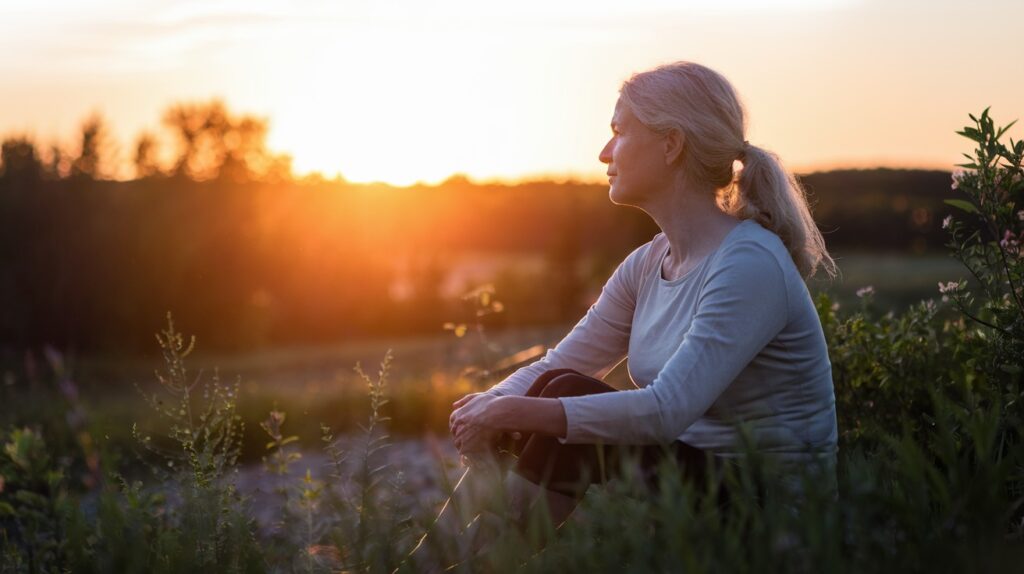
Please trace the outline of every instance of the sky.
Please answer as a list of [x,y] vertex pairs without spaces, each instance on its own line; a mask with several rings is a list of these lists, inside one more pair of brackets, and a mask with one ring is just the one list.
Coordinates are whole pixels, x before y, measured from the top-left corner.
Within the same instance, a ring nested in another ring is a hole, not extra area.
[[[510,3],[481,0],[95,0],[0,1],[0,135],[29,134],[42,144],[57,143],[73,149],[77,127],[94,110],[106,116],[125,162],[137,135],[145,129],[160,134],[162,113],[170,104],[222,98],[232,111],[268,117],[270,148],[293,155],[296,173],[317,172],[358,182],[435,183],[459,172],[478,180],[513,180],[543,177],[603,180],[604,168],[597,160],[621,83],[632,73],[680,59],[711,66],[732,81],[747,108],[750,143],[775,151],[796,171],[877,166],[951,169],[970,145],[953,132],[988,105],[1000,124],[1024,115],[1024,65],[1017,42],[1024,24],[1024,2],[1017,0],[617,0],[519,0]],[[1020,126],[1009,133],[1024,138]]]

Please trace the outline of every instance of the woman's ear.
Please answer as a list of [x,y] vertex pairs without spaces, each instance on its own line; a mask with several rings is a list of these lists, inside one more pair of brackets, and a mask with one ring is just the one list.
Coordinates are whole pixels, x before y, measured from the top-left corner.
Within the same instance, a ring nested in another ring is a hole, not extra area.
[[685,145],[685,138],[681,131],[677,129],[671,129],[664,135],[663,146],[666,165],[672,165],[676,163],[682,158]]

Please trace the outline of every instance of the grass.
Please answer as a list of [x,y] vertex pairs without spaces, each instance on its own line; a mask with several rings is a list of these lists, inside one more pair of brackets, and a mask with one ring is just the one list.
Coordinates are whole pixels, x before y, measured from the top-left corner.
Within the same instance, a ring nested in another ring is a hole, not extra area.
[[825,292],[842,305],[855,305],[858,299],[856,292],[860,289],[871,285],[875,291],[874,300],[879,308],[901,310],[921,300],[938,296],[937,284],[967,277],[967,271],[960,262],[946,254],[927,254],[916,256],[895,253],[891,254],[869,253],[850,253],[846,254],[834,254],[840,271],[839,277],[832,281],[819,279],[811,282],[812,290]]

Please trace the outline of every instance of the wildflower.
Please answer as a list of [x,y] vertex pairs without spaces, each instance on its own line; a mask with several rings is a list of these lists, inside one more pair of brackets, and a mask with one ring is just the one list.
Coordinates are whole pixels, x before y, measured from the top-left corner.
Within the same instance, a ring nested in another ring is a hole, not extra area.
[[952,172],[952,181],[951,190],[958,190],[959,186],[966,178],[967,172],[963,170],[957,169]]
[[1003,239],[999,242],[1002,248],[1012,252],[1016,252],[1019,246],[1019,242],[1017,237],[1012,230],[1005,230]]
[[874,295],[875,291],[874,287],[869,285],[861,288],[856,291],[856,297],[861,298],[868,297]]
[[942,228],[947,230],[950,226],[952,222],[952,215],[948,215],[943,219],[942,224]]
[[939,293],[943,294],[955,292],[959,287],[959,283],[955,281],[944,283],[940,282],[938,283]]
[[1017,247],[1017,237],[1011,229],[1007,229],[1005,233],[1002,233],[1002,238],[999,242],[999,245],[1003,248],[1008,249]]

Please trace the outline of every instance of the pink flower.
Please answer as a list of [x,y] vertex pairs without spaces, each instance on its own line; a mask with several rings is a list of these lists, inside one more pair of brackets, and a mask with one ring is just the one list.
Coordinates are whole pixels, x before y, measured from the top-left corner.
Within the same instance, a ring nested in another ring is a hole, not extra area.
[[954,281],[944,283],[940,282],[938,283],[939,293],[944,294],[954,292],[959,288],[959,283]]
[[948,215],[943,219],[942,224],[942,228],[947,230],[950,226],[952,222],[952,215]]
[[1017,247],[1017,237],[1012,230],[1008,229],[1002,236],[1002,240],[999,241],[999,245],[1005,248]]
[[875,291],[874,287],[869,285],[861,288],[856,291],[856,297],[861,298],[874,295]]
[[1012,230],[1005,230],[1003,239],[1000,242],[1000,246],[1005,249],[1009,251],[1015,252],[1019,246],[1019,242],[1017,237]]

